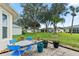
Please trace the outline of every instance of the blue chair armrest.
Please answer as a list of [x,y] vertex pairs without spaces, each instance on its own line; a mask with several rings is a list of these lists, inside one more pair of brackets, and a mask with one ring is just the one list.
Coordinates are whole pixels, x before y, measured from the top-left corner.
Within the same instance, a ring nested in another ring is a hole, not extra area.
[[10,50],[19,50],[21,47],[18,45],[9,45],[6,47]]

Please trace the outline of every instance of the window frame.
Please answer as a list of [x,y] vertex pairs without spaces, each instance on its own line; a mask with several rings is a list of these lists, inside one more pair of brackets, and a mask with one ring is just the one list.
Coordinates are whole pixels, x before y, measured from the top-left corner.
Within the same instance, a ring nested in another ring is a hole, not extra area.
[[[8,30],[7,24],[8,25],[7,23],[8,17],[9,16],[4,13],[2,13],[2,38],[4,39],[8,37],[7,35],[9,35],[6,33],[8,33],[7,29]],[[4,26],[4,20],[6,22]],[[5,29],[6,31],[6,32],[4,31]]]

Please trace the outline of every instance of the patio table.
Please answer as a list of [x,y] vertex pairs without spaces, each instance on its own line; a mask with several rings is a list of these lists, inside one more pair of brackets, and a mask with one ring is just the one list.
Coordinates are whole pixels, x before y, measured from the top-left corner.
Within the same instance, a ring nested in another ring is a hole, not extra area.
[[22,40],[22,41],[15,43],[15,45],[24,46],[29,45],[35,43],[41,42],[42,40],[39,41],[35,40]]
[[24,40],[16,43],[14,44],[16,45],[24,46],[29,45],[35,43],[34,41]]

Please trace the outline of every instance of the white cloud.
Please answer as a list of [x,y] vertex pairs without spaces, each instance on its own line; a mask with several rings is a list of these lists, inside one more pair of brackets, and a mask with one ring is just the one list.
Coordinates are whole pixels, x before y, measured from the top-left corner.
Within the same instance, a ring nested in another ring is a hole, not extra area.
[[79,3],[70,3],[69,5],[75,6],[73,7],[79,6]]

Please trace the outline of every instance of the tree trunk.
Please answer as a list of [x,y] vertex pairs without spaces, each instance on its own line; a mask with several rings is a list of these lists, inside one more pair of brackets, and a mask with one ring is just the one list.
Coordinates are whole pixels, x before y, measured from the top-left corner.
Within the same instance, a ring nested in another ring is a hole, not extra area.
[[54,32],[56,35],[56,29],[57,31],[56,24],[55,23],[53,24],[54,28]]
[[25,34],[24,28],[22,28],[22,34]]
[[72,18],[71,29],[71,35],[73,32],[73,28],[74,16]]
[[34,24],[33,31],[35,34],[36,25],[37,24]]
[[48,32],[48,27],[46,22],[46,28],[45,32]]

